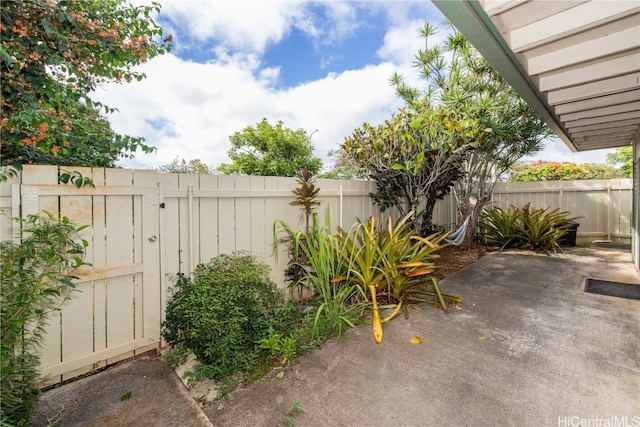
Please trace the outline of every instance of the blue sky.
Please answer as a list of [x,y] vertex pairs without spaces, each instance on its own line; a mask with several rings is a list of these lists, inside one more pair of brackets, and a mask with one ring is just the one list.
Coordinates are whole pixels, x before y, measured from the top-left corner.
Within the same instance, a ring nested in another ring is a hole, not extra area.
[[[313,135],[314,154],[330,166],[329,151],[335,149],[363,122],[380,124],[402,105],[387,80],[396,70],[416,85],[420,84],[412,64],[414,56],[423,43],[416,35],[426,20],[439,24],[445,19],[430,1],[319,1],[315,2],[272,0],[158,0],[163,9],[157,19],[167,35],[173,34],[173,49],[171,53],[153,59],[140,68],[148,77],[142,81],[123,85],[108,85],[97,90],[93,97],[120,111],[109,118],[115,131],[146,138],[147,143],[158,148],[157,152],[149,155],[139,154],[134,159],[120,162],[124,167],[143,168],[169,163],[176,157],[188,160],[197,158],[214,167],[228,161],[229,136],[266,118],[273,123],[281,119],[291,129],[303,128]],[[559,141],[547,143],[545,151],[532,158],[546,160],[582,162],[591,161],[604,162],[606,152],[572,153]]]

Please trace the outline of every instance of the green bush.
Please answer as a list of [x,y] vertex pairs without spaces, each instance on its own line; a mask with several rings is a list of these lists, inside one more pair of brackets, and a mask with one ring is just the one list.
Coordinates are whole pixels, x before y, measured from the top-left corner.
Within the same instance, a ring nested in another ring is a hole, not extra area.
[[208,376],[218,379],[224,379],[238,372],[251,372],[258,366],[260,361],[268,358],[268,352],[260,347],[260,341],[274,334],[288,334],[294,322],[297,312],[295,305],[284,304],[284,295],[269,278],[269,267],[248,254],[241,253],[232,255],[220,255],[206,264],[198,264],[192,280],[182,274],[177,276],[172,296],[167,305],[166,320],[162,326],[162,337],[178,351],[188,349],[203,363],[207,365]]
[[46,212],[42,215],[30,215],[25,219],[15,219],[23,223],[23,240],[19,243],[5,241],[0,243],[1,258],[0,309],[1,333],[1,380],[0,384],[2,409],[0,420],[2,425],[30,425],[30,415],[39,397],[39,363],[38,346],[41,342],[47,316],[62,305],[74,287],[72,274],[75,269],[84,264],[83,257],[87,242],[79,238],[78,232],[87,226],[77,227],[65,216],[60,221]]
[[559,249],[559,239],[566,233],[570,226],[570,221],[575,218],[568,218],[569,213],[558,209],[548,211],[549,208],[543,208],[533,209],[528,202],[523,208],[512,207],[511,211],[496,207],[490,210],[484,210],[481,215],[480,226],[484,231],[489,242],[501,247],[501,249],[510,248],[527,249],[546,252],[544,253],[555,252]]

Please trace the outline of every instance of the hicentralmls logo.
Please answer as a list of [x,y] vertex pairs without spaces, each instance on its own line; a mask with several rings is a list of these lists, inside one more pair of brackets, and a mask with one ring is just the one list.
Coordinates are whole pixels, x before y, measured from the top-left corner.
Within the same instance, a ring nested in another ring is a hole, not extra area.
[[605,417],[585,418],[577,416],[570,416],[558,417],[558,427],[640,427],[640,415],[633,416],[613,416]]

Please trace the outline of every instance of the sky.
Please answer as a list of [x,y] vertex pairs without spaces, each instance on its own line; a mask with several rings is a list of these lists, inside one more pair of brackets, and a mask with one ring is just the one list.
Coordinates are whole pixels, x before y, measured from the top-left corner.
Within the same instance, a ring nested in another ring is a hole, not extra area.
[[[199,159],[214,168],[230,161],[226,153],[230,147],[229,136],[266,118],[272,125],[281,120],[286,128],[307,130],[315,153],[329,169],[333,163],[328,154],[365,122],[375,125],[382,123],[403,105],[388,82],[394,72],[401,73],[411,85],[421,86],[417,71],[411,66],[414,57],[424,42],[417,34],[427,20],[440,26],[445,18],[430,1],[369,1],[199,0],[157,0],[163,7],[155,19],[173,39],[171,52],[152,59],[138,68],[148,76],[143,81],[121,84],[110,84],[99,88],[91,97],[119,110],[109,118],[115,132],[143,138],[158,150],[152,154],[138,153],[133,159],[121,160],[118,165],[128,168],[148,168],[167,164],[176,158],[188,160]],[[608,149],[574,154],[558,139],[546,142],[543,152],[524,160],[538,160],[604,163]],[[437,37],[445,38],[442,30]]]

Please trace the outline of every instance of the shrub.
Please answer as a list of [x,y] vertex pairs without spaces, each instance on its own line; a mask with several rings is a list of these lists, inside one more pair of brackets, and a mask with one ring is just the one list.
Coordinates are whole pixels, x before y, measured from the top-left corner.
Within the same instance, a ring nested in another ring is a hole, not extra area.
[[544,253],[555,252],[559,249],[559,239],[566,233],[570,226],[570,221],[575,218],[568,218],[569,213],[558,209],[548,211],[549,208],[543,208],[533,209],[528,202],[523,208],[512,207],[510,211],[496,207],[491,210],[485,210],[481,215],[480,227],[484,230],[488,240],[502,249],[509,248],[527,249],[546,252]]
[[23,223],[23,240],[19,243],[5,241],[0,243],[1,259],[0,309],[1,331],[1,392],[2,412],[0,418],[2,425],[30,425],[30,415],[39,397],[39,363],[38,346],[41,342],[47,316],[62,305],[74,287],[72,274],[75,269],[84,264],[83,257],[87,242],[79,238],[78,232],[87,226],[77,227],[65,216],[60,221],[45,211],[43,215],[30,215],[25,219],[15,219]]
[[207,365],[208,376],[223,380],[237,372],[251,372],[257,365],[261,355],[260,341],[272,334],[288,332],[294,320],[296,308],[289,305],[283,305],[284,295],[269,278],[269,267],[248,254],[239,253],[232,255],[220,255],[206,264],[198,264],[192,279],[180,274],[176,278],[173,295],[167,304],[166,320],[162,325],[162,336],[168,343],[179,351],[188,349],[202,362]]

